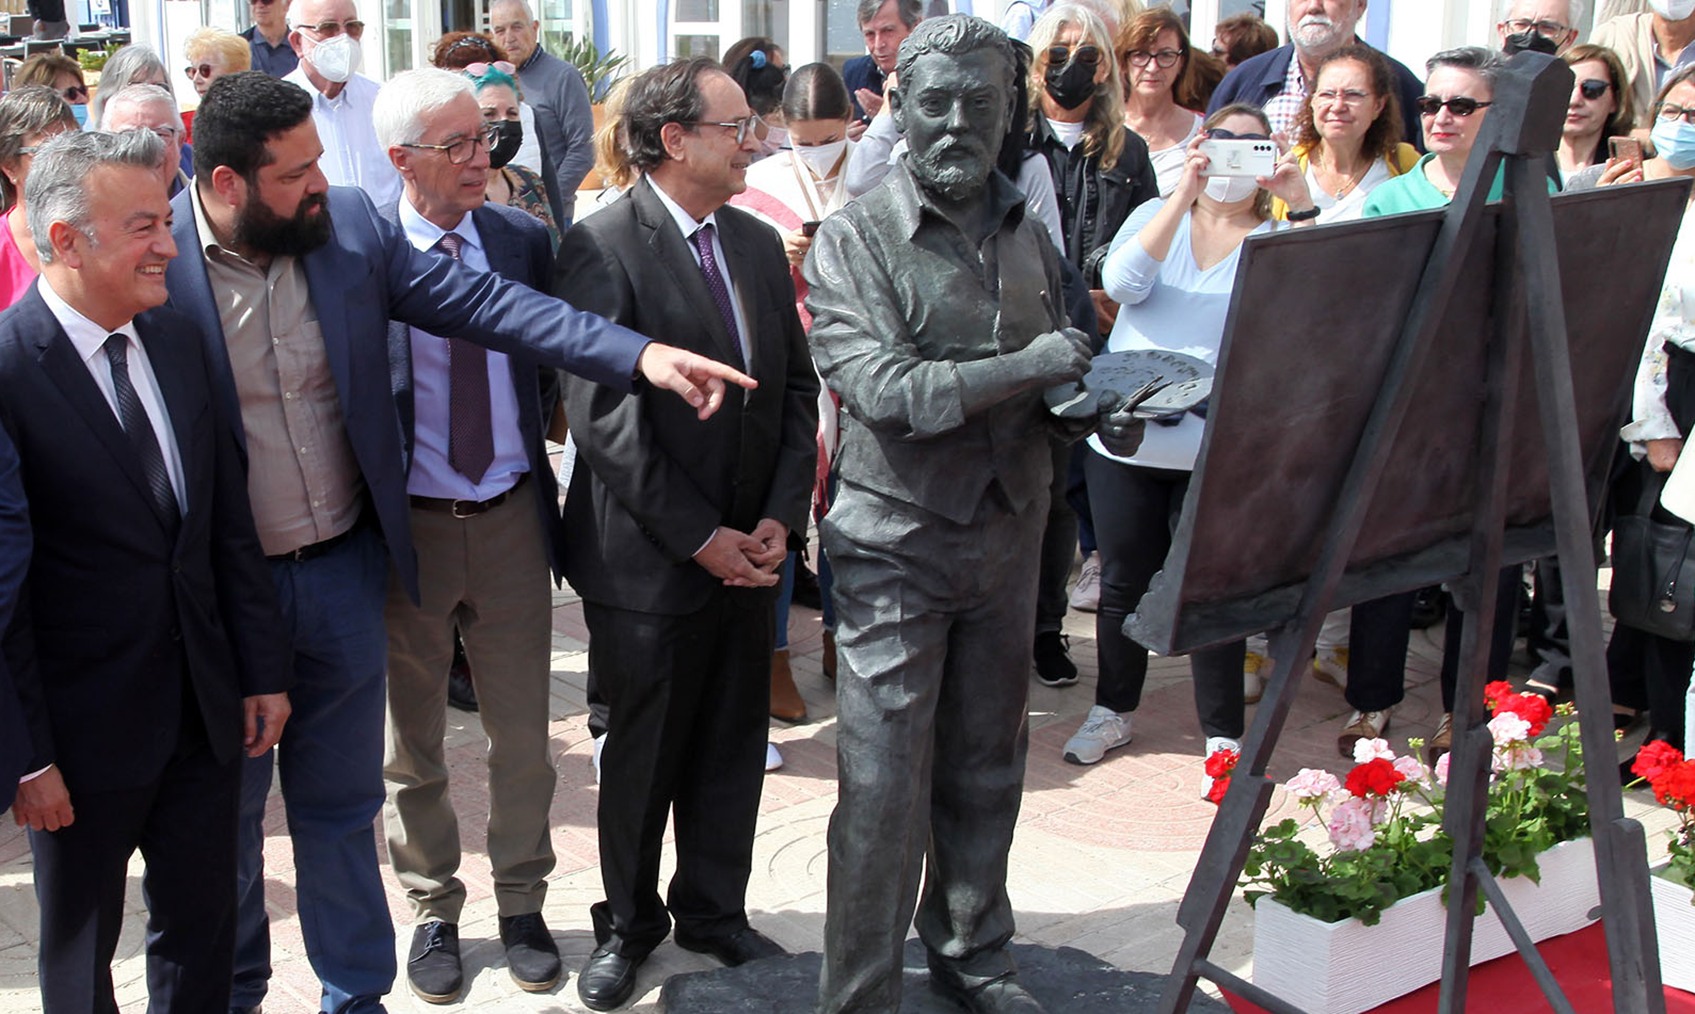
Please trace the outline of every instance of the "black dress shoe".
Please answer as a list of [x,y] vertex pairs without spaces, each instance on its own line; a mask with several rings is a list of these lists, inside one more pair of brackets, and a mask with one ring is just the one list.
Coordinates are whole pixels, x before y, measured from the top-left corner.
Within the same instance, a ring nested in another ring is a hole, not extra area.
[[1045,1014],[1044,1009],[1017,981],[1015,975],[1010,972],[977,985],[968,986],[955,975],[932,966],[931,971],[932,987],[974,1014]]
[[515,983],[525,992],[542,992],[552,989],[561,979],[561,965],[557,946],[540,913],[536,912],[499,918],[499,935],[504,947],[510,974]]
[[427,1002],[438,1004],[450,1003],[460,995],[463,985],[457,926],[443,921],[430,921],[416,926],[407,962],[408,981],[414,993]]
[[614,952],[605,947],[598,947],[578,974],[578,996],[586,1006],[595,1011],[611,1011],[625,1004],[633,994],[637,976],[637,971],[644,958],[631,958]]
[[713,956],[731,968],[754,960],[787,955],[787,951],[769,938],[751,927],[745,927],[733,933],[693,937],[680,929],[674,933],[675,942],[684,949]]

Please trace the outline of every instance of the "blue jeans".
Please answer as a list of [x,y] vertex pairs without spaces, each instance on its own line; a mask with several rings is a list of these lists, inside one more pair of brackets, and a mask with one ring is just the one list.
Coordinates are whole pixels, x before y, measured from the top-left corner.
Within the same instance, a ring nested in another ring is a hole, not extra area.
[[388,564],[386,551],[374,529],[366,528],[322,556],[303,562],[284,560],[271,564],[280,604],[292,638],[295,685],[289,693],[293,711],[276,750],[245,762],[241,795],[237,941],[231,1007],[253,1006],[264,998],[271,969],[263,867],[263,822],[274,766],[278,769],[295,863],[296,902],[309,961],[323,986],[321,1009],[329,1014],[383,1010],[380,998],[391,989],[396,973],[394,932],[378,864],[373,823],[386,798],[382,774],[384,746],[386,637],[384,618]]
[[[788,625],[789,613],[792,603],[797,566],[801,566],[798,553],[791,551],[787,556],[781,570],[781,579],[776,606],[776,638],[775,651],[788,648]],[[817,577],[821,592],[822,624],[825,630],[833,632],[837,626],[832,596],[833,574],[826,554],[820,549],[818,556]]]

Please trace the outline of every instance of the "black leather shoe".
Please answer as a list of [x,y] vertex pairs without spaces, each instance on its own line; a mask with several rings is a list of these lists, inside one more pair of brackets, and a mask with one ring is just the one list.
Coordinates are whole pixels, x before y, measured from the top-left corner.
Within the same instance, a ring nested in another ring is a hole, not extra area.
[[457,928],[455,924],[438,921],[430,921],[416,926],[407,962],[407,977],[413,992],[426,1002],[438,1004],[451,1003],[461,994],[463,983]]
[[561,979],[561,965],[557,946],[540,913],[536,912],[499,918],[499,936],[504,947],[510,974],[515,983],[525,992],[542,992],[552,989]]
[[944,970],[931,967],[931,982],[933,988],[974,1014],[1045,1014],[1044,1009],[1017,981],[1014,973],[1007,973],[975,986],[968,986],[956,976]]
[[674,934],[675,942],[684,949],[713,956],[731,968],[754,960],[787,955],[788,951],[750,926],[729,934],[702,936],[692,936],[679,929]]
[[644,958],[630,958],[614,952],[605,947],[598,947],[578,974],[577,991],[582,1002],[593,1011],[613,1011],[627,1002],[634,992],[638,969]]

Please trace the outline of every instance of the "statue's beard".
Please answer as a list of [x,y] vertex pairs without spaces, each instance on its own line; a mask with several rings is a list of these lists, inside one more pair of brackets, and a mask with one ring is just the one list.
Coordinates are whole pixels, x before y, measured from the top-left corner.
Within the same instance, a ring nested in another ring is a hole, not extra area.
[[912,172],[922,187],[950,201],[960,201],[976,196],[984,189],[992,166],[978,159],[963,162],[940,157],[955,149],[955,143],[922,153],[910,152],[909,156]]

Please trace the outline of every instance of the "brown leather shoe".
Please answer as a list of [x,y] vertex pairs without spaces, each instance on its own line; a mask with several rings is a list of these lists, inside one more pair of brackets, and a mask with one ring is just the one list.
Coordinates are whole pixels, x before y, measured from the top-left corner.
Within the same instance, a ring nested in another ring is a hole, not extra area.
[[1453,717],[1451,713],[1444,713],[1433,735],[1426,746],[1426,759],[1428,764],[1433,767],[1438,759],[1444,754],[1448,753],[1452,750],[1453,727]]
[[820,660],[822,672],[826,679],[834,683],[837,677],[837,653],[835,637],[832,630],[826,629],[822,631],[822,649]]
[[806,722],[808,716],[805,704],[795,684],[787,649],[780,649],[773,652],[771,672],[770,716],[781,721],[792,723]]

